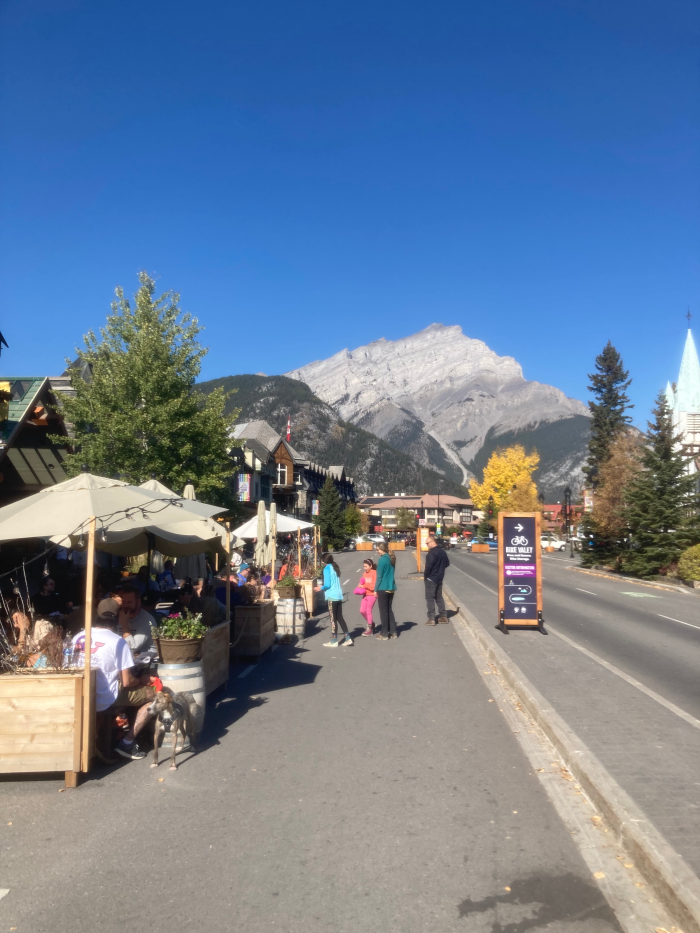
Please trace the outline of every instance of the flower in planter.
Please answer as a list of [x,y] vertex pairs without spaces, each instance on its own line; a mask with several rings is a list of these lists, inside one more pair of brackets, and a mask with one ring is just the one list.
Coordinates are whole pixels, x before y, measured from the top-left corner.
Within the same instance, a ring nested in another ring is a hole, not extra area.
[[154,634],[155,638],[176,639],[192,639],[203,638],[208,630],[202,621],[202,613],[193,614],[186,611],[183,613],[171,614],[161,622]]

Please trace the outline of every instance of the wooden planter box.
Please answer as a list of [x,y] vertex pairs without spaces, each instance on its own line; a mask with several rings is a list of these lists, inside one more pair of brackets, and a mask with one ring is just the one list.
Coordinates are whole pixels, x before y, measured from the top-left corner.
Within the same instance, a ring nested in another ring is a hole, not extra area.
[[206,695],[210,694],[213,690],[227,683],[229,674],[229,667],[230,627],[230,622],[224,622],[209,629],[203,640],[201,657],[203,668]]
[[234,626],[232,641],[232,650],[235,656],[251,656],[258,657],[274,643],[276,607],[274,601],[271,601],[247,607],[235,607]]
[[397,551],[401,551],[405,550],[405,542],[390,542],[388,546],[390,550]]
[[316,580],[300,580],[301,595],[304,600],[306,613],[310,616],[314,615],[322,603],[325,603],[324,594],[315,592],[314,587],[318,584]]
[[[81,753],[83,740],[93,742],[94,728],[88,731],[84,728],[83,705],[83,671],[71,673],[23,674],[0,674],[0,769],[1,773],[65,771],[66,786],[77,786],[77,773],[81,771]],[[87,763],[93,751],[87,748]]]
[[370,542],[362,542],[356,544],[356,550],[361,551],[373,551],[374,545]]
[[473,544],[471,549],[472,553],[489,553],[491,549],[488,544]]

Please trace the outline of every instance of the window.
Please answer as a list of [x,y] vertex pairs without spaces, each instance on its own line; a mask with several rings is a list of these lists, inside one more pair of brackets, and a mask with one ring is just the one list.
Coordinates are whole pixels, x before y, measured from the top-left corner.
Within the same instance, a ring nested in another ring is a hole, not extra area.
[[282,463],[277,463],[277,485],[287,485],[287,465]]
[[691,413],[687,415],[687,432],[695,434],[700,433],[700,414]]

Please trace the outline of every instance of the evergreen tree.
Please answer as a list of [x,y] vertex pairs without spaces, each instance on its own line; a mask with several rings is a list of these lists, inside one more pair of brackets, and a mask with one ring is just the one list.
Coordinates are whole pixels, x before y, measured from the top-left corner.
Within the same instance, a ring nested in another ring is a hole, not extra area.
[[610,456],[610,446],[613,440],[632,419],[625,412],[633,407],[625,393],[631,382],[620,355],[609,340],[601,354],[597,356],[595,363],[597,372],[589,375],[591,383],[588,387],[597,400],[588,402],[591,413],[591,437],[588,448],[589,454],[584,471],[590,484],[595,488],[598,484],[600,467]]
[[133,308],[120,287],[99,338],[91,330],[84,339],[85,347],[77,351],[80,365],[71,368],[71,382],[76,394],[74,398],[64,397],[65,418],[75,426],[74,453],[67,455],[66,468],[69,475],[76,475],[84,462],[96,474],[119,477],[136,485],[150,478],[152,472],[163,483],[179,492],[191,478],[200,497],[226,505],[229,499],[228,486],[233,469],[228,451],[232,445],[228,434],[238,412],[223,416],[227,395],[220,389],[205,397],[193,389],[206,351],[196,339],[201,329],[194,318],[180,311],[178,295],[169,291],[155,298],[155,282],[142,272]]
[[631,534],[631,547],[624,561],[624,568],[641,576],[652,576],[676,563],[685,549],[700,540],[700,519],[696,486],[697,477],[687,473],[688,459],[679,448],[679,437],[674,435],[672,415],[664,393],[660,391],[653,412],[654,421],[649,422],[645,445],[640,458],[640,469],[627,488],[625,518]]
[[319,513],[317,517],[317,523],[319,527],[322,540],[322,545],[325,550],[339,549],[343,547],[346,535],[345,518],[338,493],[332,478],[329,474],[320,493],[319,502]]

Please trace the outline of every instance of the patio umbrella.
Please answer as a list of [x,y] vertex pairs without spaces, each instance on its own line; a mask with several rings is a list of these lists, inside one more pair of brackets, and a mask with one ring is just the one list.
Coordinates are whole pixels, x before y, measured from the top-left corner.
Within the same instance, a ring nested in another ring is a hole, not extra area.
[[183,498],[194,501],[196,500],[196,495],[194,487],[190,480],[185,486],[183,490]]
[[258,504],[256,539],[254,559],[257,567],[259,568],[264,564],[266,552],[266,543],[267,529],[265,503],[261,499]]
[[269,553],[268,562],[271,568],[272,583],[274,584],[276,577],[275,569],[276,561],[277,512],[276,503],[272,502],[270,505],[269,516],[269,532],[268,536],[269,546]]
[[[277,533],[295,533],[298,528],[304,529],[313,527],[312,523],[299,520],[278,511],[277,516]],[[251,539],[257,536],[257,516],[255,516],[231,532],[241,538]],[[266,527],[269,531],[270,523],[270,514],[268,510],[266,513]]]

